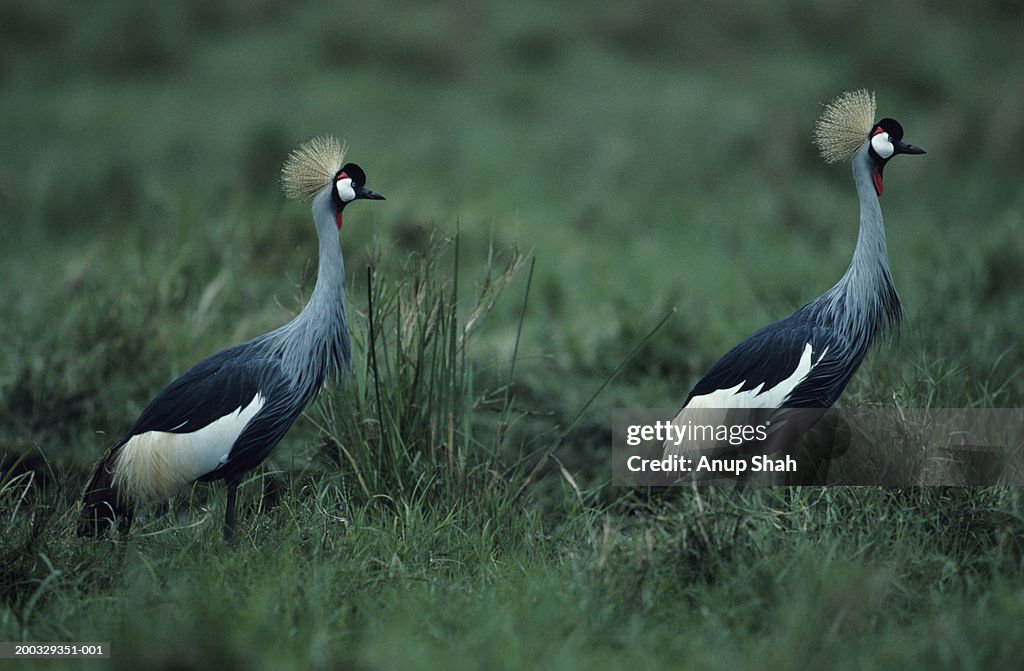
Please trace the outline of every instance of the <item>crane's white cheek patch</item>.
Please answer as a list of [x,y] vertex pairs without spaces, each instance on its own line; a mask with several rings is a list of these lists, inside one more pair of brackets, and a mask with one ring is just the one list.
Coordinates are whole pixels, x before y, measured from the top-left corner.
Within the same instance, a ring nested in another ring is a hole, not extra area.
[[877,155],[882,159],[886,159],[892,156],[894,152],[894,147],[890,140],[888,133],[881,132],[874,135],[871,139],[872,147]]
[[356,194],[352,186],[352,180],[349,178],[344,178],[336,181],[336,187],[340,200],[346,203],[355,199]]
[[225,463],[235,442],[252,419],[265,404],[265,398],[257,394],[250,403],[192,433],[177,433],[152,431],[134,436],[122,447],[115,467],[114,484],[138,502],[163,500],[196,479],[214,470]]

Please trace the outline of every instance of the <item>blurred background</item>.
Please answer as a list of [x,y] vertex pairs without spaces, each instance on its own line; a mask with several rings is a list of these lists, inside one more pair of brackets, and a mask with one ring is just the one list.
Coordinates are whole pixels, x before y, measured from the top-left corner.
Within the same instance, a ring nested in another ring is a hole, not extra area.
[[[314,281],[316,248],[306,206],[284,200],[276,180],[288,150],[314,134],[340,134],[386,203],[352,208],[343,233],[353,312],[365,306],[365,267],[374,246],[389,250],[389,259],[426,249],[430,237],[460,235],[460,278],[469,288],[481,281],[488,258],[518,247],[537,256],[516,375],[521,405],[563,421],[670,309],[679,309],[598,401],[593,427],[608,426],[601,406],[676,406],[701,373],[735,342],[829,288],[846,268],[856,240],[857,206],[848,166],[826,166],[815,154],[810,131],[822,104],[845,89],[875,89],[880,113],[902,121],[907,140],[929,150],[925,157],[898,159],[886,172],[885,212],[893,273],[910,318],[899,342],[875,352],[845,397],[847,403],[968,406],[1021,403],[1020,274],[1024,248],[1022,173],[1024,138],[1024,5],[1006,0],[909,2],[639,2],[352,3],[209,0],[160,3],[1,0],[0,10],[0,438],[8,449],[58,443],[76,463],[91,463],[106,440],[95,432],[119,432],[161,386],[204,355],[283,323],[299,310]],[[526,281],[523,273],[488,326],[485,359],[501,367],[510,356]]]

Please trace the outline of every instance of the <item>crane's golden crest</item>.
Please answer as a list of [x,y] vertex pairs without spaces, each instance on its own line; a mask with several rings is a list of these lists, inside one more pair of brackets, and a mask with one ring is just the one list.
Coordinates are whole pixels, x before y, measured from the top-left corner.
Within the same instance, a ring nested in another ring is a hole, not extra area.
[[825,161],[830,164],[850,159],[866,140],[874,122],[876,110],[875,93],[864,89],[842,93],[826,105],[814,128],[814,141]]
[[348,145],[333,136],[320,136],[312,139],[304,143],[290,153],[282,169],[281,181],[284,192],[290,198],[301,200],[308,200],[324,187],[332,183],[335,175],[342,165]]

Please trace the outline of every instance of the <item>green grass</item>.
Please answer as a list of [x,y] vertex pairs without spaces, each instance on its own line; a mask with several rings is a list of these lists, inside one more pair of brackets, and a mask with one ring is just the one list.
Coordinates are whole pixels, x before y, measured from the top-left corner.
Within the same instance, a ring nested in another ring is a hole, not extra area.
[[[886,171],[885,213],[892,270],[909,317],[900,337],[874,350],[842,398],[844,406],[1019,407],[1024,394],[1019,275],[1024,243],[1021,11],[1006,2],[889,5],[721,2],[710,8],[658,0],[636,3],[392,4],[383,7],[226,1],[159,8],[112,1],[81,6],[13,1],[0,6],[0,457],[0,640],[109,640],[117,668],[576,668],[653,666],[707,668],[1016,668],[1022,652],[1024,503],[1018,489],[815,489],[679,492],[645,503],[608,483],[611,408],[673,406],[729,345],[823,291],[844,271],[856,238],[856,202],[847,168],[822,164],[809,141],[819,104],[846,88],[875,88],[881,114],[898,118],[927,156],[898,158]],[[314,235],[306,208],[285,201],[275,183],[282,160],[298,141],[325,131],[342,135],[386,202],[352,206],[343,233],[355,358],[348,385],[329,387],[240,492],[240,549],[231,553],[218,538],[224,489],[201,485],[143,518],[128,538],[87,543],[71,535],[74,506],[89,467],[162,386],[207,354],[282,324],[299,310],[315,282]]]

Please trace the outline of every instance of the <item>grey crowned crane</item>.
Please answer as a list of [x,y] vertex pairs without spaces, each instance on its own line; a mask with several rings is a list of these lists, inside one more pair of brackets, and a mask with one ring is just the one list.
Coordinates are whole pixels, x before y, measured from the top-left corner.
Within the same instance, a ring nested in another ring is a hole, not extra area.
[[244,474],[263,462],[323,384],[328,373],[345,369],[350,365],[350,342],[347,330],[343,257],[339,241],[343,210],[356,199],[383,200],[382,196],[366,187],[364,171],[357,165],[344,162],[345,146],[333,137],[322,137],[307,142],[291,153],[282,170],[282,185],[287,196],[302,200],[312,199],[312,213],[319,241],[318,275],[310,300],[298,316],[280,328],[215,354],[195,365],[163,390],[147,406],[131,428],[102,456],[87,485],[78,526],[78,535],[96,535],[113,526],[128,530],[136,505],[165,499],[195,480],[225,480],[228,489],[223,533],[229,543],[233,541],[236,491]]
[[[850,160],[860,208],[860,225],[857,244],[847,271],[832,288],[786,317],[762,328],[726,353],[692,389],[674,422],[680,426],[700,422],[720,425],[726,416],[737,417],[732,408],[766,411],[756,416],[768,416],[771,410],[784,408],[827,409],[837,401],[878,335],[901,319],[901,304],[889,271],[885,231],[879,202],[883,189],[883,169],[896,154],[924,154],[924,150],[903,141],[903,127],[889,117],[875,122],[875,94],[862,90],[844,93],[827,105],[815,127],[815,141],[827,163]],[[703,449],[704,445],[666,443],[661,449],[663,456],[680,455]]]

